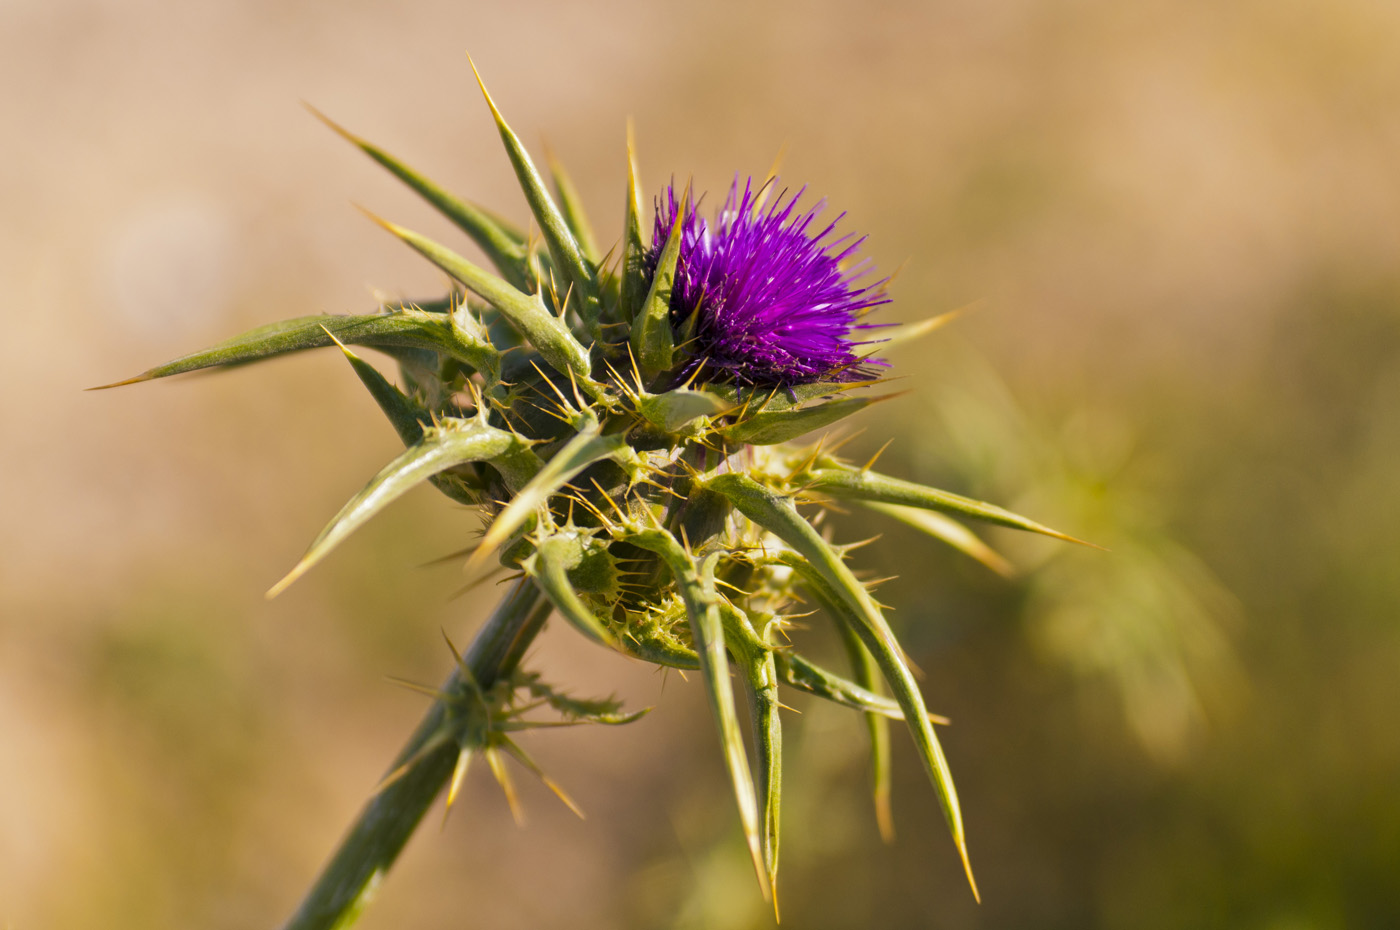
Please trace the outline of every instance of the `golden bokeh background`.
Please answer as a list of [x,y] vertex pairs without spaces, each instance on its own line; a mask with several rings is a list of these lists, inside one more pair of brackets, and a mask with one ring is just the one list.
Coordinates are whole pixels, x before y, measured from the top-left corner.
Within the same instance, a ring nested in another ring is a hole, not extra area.
[[[946,734],[985,904],[971,903],[932,793],[903,743],[896,743],[896,845],[881,845],[870,816],[858,720],[806,702],[790,720],[782,889],[785,927],[1252,927],[1280,930],[1386,925],[1400,917],[1400,478],[1400,6],[1386,0],[1020,0],[907,3],[363,2],[0,0],[0,277],[6,293],[0,354],[0,927],[267,928],[285,919],[424,707],[385,675],[436,682],[451,665],[438,630],[464,641],[496,595],[489,585],[461,596],[455,567],[422,565],[469,542],[476,518],[426,491],[414,493],[275,602],[261,598],[330,515],[395,452],[397,441],[341,359],[323,352],[246,370],[83,393],[256,324],[312,312],[366,312],[379,297],[430,297],[443,287],[435,271],[360,217],[351,201],[456,243],[447,225],[302,110],[304,99],[458,191],[523,221],[526,213],[465,60],[470,50],[512,125],[538,153],[545,138],[570,168],[604,240],[621,227],[624,120],[635,118],[643,176],[651,189],[691,176],[714,196],[735,172],[761,174],[785,144],[784,181],[826,195],[886,273],[900,267],[887,319],[908,321],[977,302],[957,326],[890,355],[904,396],[882,406],[850,448],[869,453],[893,433],[887,469],[1006,504],[1112,549],[1110,555],[991,535],[1022,570],[1009,582],[897,529],[861,555],[895,580],[884,589],[933,707],[955,718]],[[522,785],[529,821],[517,829],[484,768],[445,827],[426,823],[361,924],[366,928],[765,927],[772,921],[753,887],[698,687],[587,647],[568,629],[551,629],[530,662],[563,685],[657,709],[632,727],[539,734],[528,745],[590,815],[580,822],[535,785]]]

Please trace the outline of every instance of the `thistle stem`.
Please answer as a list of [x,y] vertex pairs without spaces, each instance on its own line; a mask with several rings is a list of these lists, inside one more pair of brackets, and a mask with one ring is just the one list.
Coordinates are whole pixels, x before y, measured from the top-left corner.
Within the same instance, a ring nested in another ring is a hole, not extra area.
[[379,790],[366,805],[294,915],[286,923],[283,930],[328,930],[350,926],[369,902],[378,885],[452,774],[461,748],[453,740],[436,746],[450,710],[451,698],[461,697],[477,686],[484,691],[516,668],[530,644],[542,629],[550,609],[532,583],[525,579],[501,602],[471,644],[463,660],[476,684],[466,680],[462,668],[456,669],[442,689],[446,697],[435,702],[388,770],[392,773],[416,758],[406,772]]

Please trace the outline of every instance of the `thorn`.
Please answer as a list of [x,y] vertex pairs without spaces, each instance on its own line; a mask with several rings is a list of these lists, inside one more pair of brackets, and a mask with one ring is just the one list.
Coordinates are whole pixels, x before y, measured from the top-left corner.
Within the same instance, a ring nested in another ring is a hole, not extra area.
[[601,486],[596,478],[590,478],[591,481],[594,486],[607,502],[611,504],[618,516],[619,520],[626,522],[626,516],[621,509],[619,504]]
[[364,140],[334,121],[309,102],[301,100],[302,106],[329,128],[346,140],[357,146],[362,147],[366,144]]
[[503,124],[504,121],[491,96],[485,87],[484,82],[470,54],[467,54],[468,61],[478,82],[479,87],[484,97],[486,102],[498,124]]
[[[559,317],[563,318],[567,312],[568,307],[574,287],[574,282],[571,281],[563,299],[559,304]],[[551,284],[553,284],[553,273],[551,269]]]
[[585,498],[580,496],[576,500],[591,513],[599,519],[603,527],[611,532],[616,525],[612,520],[603,513],[600,509]]
[[493,774],[496,778],[505,795],[508,806],[518,827],[524,827],[524,815],[514,788],[513,783],[505,767],[499,751],[493,747],[485,749],[484,754]]
[[874,794],[874,802],[877,827],[882,841],[888,845],[892,845],[896,838],[889,791],[885,789],[877,789]]
[[980,895],[971,867],[966,847],[966,843],[964,838],[959,838],[957,844],[967,878],[976,902],[981,903]]
[[626,379],[616,369],[612,364],[610,360],[604,359],[604,364],[619,388],[630,401],[635,404],[640,400],[640,393],[636,392],[626,383]]
[[278,596],[310,568],[304,557],[291,571],[265,592],[265,599],[271,600]]
[[568,374],[570,381],[574,399],[578,406],[577,409],[582,409],[588,405],[582,398],[579,391],[579,387],[573,370],[569,369]]
[[153,380],[153,376],[145,373],[133,377],[112,383],[85,388],[84,391],[100,391],[147,381]]
[[453,642],[444,628],[439,630],[460,671],[462,671],[467,679],[472,681],[475,684],[473,677],[462,655]]
[[511,740],[505,739],[503,743],[505,749],[544,784],[574,813],[581,819],[586,819],[586,815],[574,800],[564,791],[560,785],[547,775],[535,761],[524,750]]
[[442,827],[445,828],[448,816],[457,797],[464,780],[470,758],[470,752],[463,746],[459,751],[449,784],[445,802],[443,822]]
[[894,440],[894,436],[889,438],[866,463],[860,470],[863,473],[868,472],[875,464],[880,457],[891,444]]
[[843,436],[836,441],[829,451],[829,454],[835,455],[835,453],[863,434],[867,430],[863,427],[853,431],[848,435]]
[[409,690],[445,702],[452,700],[452,695],[439,689],[396,676],[386,675],[384,680]]
[[320,324],[320,327],[326,334],[343,352],[351,361],[361,361],[361,359],[353,352],[332,332],[324,324]]
[[446,743],[448,738],[445,730],[440,730],[435,733],[408,759],[401,765],[385,776],[375,787],[374,794],[378,795],[400,779],[415,765],[428,754],[434,751]]
[[629,362],[633,377],[636,392],[638,396],[645,393],[645,388],[639,368],[629,340],[625,345],[627,350]]

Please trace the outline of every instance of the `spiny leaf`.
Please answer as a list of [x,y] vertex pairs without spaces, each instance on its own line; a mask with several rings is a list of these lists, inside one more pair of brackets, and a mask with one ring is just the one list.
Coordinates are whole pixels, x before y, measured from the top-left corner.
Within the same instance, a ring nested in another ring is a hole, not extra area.
[[[358,376],[389,420],[405,446],[412,446],[422,439],[424,431],[432,425],[432,415],[427,409],[408,397],[373,367],[343,345],[342,350]],[[439,473],[429,479],[442,493],[458,502],[469,505],[480,504],[479,499],[472,491],[462,486],[459,479]]]
[[425,428],[431,426],[432,420],[431,413],[425,408],[412,400],[390,382],[375,368],[341,343],[341,349],[362,383],[388,418],[404,445],[411,446],[421,439]]
[[[776,667],[781,678],[790,685],[808,693],[852,709],[876,714],[894,720],[904,720],[903,710],[896,701],[817,665],[798,654],[787,650],[778,650],[776,654]],[[934,723],[947,725],[948,718],[930,713],[929,718]]]
[[909,666],[878,606],[829,543],[799,514],[789,499],[783,498],[746,475],[729,472],[710,479],[707,487],[729,498],[744,516],[784,541],[803,558],[794,560],[792,565],[810,584],[827,586],[830,599],[839,609],[837,619],[852,626],[878,663],[885,678],[905,714],[906,722],[940,802],[975,896],[977,892],[967,855],[965,836],[960,807],[944,754],[929,722],[924,702]]
[[598,327],[599,309],[596,270],[584,255],[564,216],[550,196],[539,173],[519,139],[506,123],[488,92],[475,65],[470,62],[481,90],[495,121],[522,190],[540,228],[554,263],[564,274],[567,280],[561,283],[572,289],[578,311],[595,342],[602,340]]
[[576,532],[551,536],[536,544],[534,552],[521,563],[521,567],[534,581],[563,617],[572,625],[590,638],[604,645],[613,646],[613,638],[594,612],[580,597],[568,578],[568,571],[579,566],[583,557],[583,543]]
[[777,917],[777,876],[779,860],[779,838],[782,772],[782,737],[776,672],[772,653],[768,653],[744,677],[750,703],[753,732],[756,738],[757,771],[756,776],[763,814],[762,848]]
[[546,158],[565,222],[578,244],[583,255],[594,268],[598,267],[601,257],[591,225],[588,220],[576,188],[564,167],[546,146]]
[[732,407],[744,407],[752,414],[763,412],[780,412],[796,409],[815,399],[835,397],[844,393],[876,384],[876,380],[852,382],[822,382],[784,387],[745,386],[730,384],[706,384],[704,390],[729,402]]
[[670,313],[672,292],[680,251],[684,218],[689,208],[691,190],[687,188],[659,256],[649,289],[633,322],[630,338],[632,352],[645,377],[649,379],[671,368],[674,344]]
[[1102,548],[1067,535],[991,504],[867,470],[859,470],[842,467],[828,467],[814,470],[808,473],[802,483],[802,489],[819,491],[835,497],[900,505],[957,514],[1012,528],[1036,533],[1094,548]]
[[646,253],[649,248],[649,235],[642,221],[643,209],[636,157],[633,127],[630,118],[627,124],[628,185],[623,240],[624,247],[621,269],[620,301],[622,318],[630,323],[634,320],[644,301],[647,289],[644,266]]
[[517,492],[510,502],[492,522],[478,547],[468,560],[466,568],[470,571],[475,569],[526,522],[539,506],[543,505],[571,479],[586,467],[602,460],[616,457],[627,448],[624,437],[620,435],[600,436],[597,424],[593,423],[576,435],[549,459],[533,478]]
[[769,883],[772,887],[775,918],[779,915],[776,883],[779,860],[779,835],[782,779],[782,729],[779,714],[778,676],[775,664],[775,651],[766,645],[767,629],[756,636],[754,623],[738,608],[726,601],[720,601],[721,614],[734,616],[738,623],[725,623],[726,629],[738,628],[749,635],[729,638],[730,642],[740,642],[752,636],[752,643],[733,650],[747,694],[751,717],[751,731],[754,737],[756,764],[755,777],[763,814],[762,850]]
[[544,700],[549,706],[568,719],[611,726],[622,725],[636,721],[650,712],[651,708],[629,713],[623,713],[621,701],[614,697],[599,699],[589,699],[577,698],[556,689],[543,680],[538,673],[521,673],[517,678],[517,687],[524,687],[532,697]]
[[760,886],[766,900],[771,898],[771,887],[761,845],[758,806],[743,740],[736,714],[729,676],[724,631],[714,587],[713,571],[717,552],[698,564],[673,536],[662,530],[643,530],[624,534],[621,538],[641,548],[657,553],[669,569],[686,606],[694,642],[701,661],[701,669],[739,809],[742,824]]
[[335,132],[358,148],[410,187],[470,237],[509,283],[522,290],[529,290],[531,285],[526,260],[526,240],[521,233],[475,204],[459,199],[383,150],[350,132],[307,103],[308,110]]
[[443,427],[425,430],[423,437],[377,474],[362,491],[353,497],[318,535],[298,564],[267,593],[269,597],[275,596],[297,579],[372,516],[412,488],[447,468],[473,461],[487,461],[506,454],[524,443],[518,436],[474,420],[446,421]]
[[731,410],[731,404],[708,392],[679,388],[660,394],[642,394],[637,400],[638,411],[651,423],[668,433],[677,433],[701,417],[715,417]]
[[863,501],[864,507],[893,517],[942,541],[979,562],[1003,577],[1010,578],[1015,574],[1015,569],[1008,561],[984,542],[965,526],[938,512],[876,501]]
[[581,382],[591,384],[591,365],[589,351],[576,340],[562,321],[548,310],[538,295],[527,295],[448,249],[416,233],[368,213],[372,219],[492,305],[531,341],[545,360],[561,373],[571,374]]
[[[877,825],[882,838],[887,843],[893,843],[895,836],[891,804],[892,769],[889,718],[874,711],[866,711],[864,717],[870,742],[872,793]],[[837,622],[837,626],[846,649],[856,682],[865,690],[877,696],[880,687],[878,663],[850,624]],[[817,596],[831,614],[835,615],[839,608],[836,604],[825,603],[825,592],[819,592]]]
[[805,434],[829,426],[891,395],[871,398],[844,398],[797,409],[781,410],[766,410],[746,417],[719,432],[730,444],[769,445],[787,442]]
[[387,313],[348,316],[318,315],[296,318],[258,327],[204,350],[186,355],[150,369],[134,377],[100,387],[108,388],[147,381],[203,369],[244,364],[288,353],[332,345],[334,340],[347,344],[378,348],[409,347],[443,352],[469,365],[473,365],[474,349],[459,342],[445,314],[409,309],[401,309]]
[[[864,646],[874,658],[904,712],[905,721],[940,800],[975,898],[980,899],[968,857],[959,804],[950,771],[908,664],[873,601],[858,584],[833,584],[825,570],[804,558],[796,558],[789,563],[830,611],[835,619],[855,631]],[[824,540],[813,532],[817,547],[827,546]],[[828,545],[827,550],[832,559],[838,558]],[[857,606],[862,599],[869,608]]]

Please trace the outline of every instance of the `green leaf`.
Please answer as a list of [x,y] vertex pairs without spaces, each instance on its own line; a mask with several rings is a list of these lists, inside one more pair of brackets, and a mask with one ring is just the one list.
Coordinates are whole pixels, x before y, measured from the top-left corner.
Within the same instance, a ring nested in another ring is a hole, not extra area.
[[627,532],[620,537],[636,546],[657,553],[668,567],[687,609],[694,643],[701,662],[701,670],[739,810],[743,829],[761,889],[766,899],[771,899],[771,886],[761,845],[758,806],[741,731],[736,714],[729,676],[724,630],[714,586],[714,566],[719,554],[713,554],[699,564],[673,536],[661,529]]
[[858,470],[841,467],[828,467],[810,471],[802,481],[801,490],[818,491],[834,497],[899,505],[956,514],[1012,528],[1036,533],[1094,548],[1102,548],[1074,538],[991,504],[867,470]]
[[[891,805],[892,768],[889,718],[872,710],[863,714],[870,742],[872,793],[877,825],[883,840],[887,843],[894,842],[895,834]],[[837,622],[837,626],[846,649],[856,682],[866,691],[878,695],[880,687],[878,662],[862,642],[852,624]],[[832,616],[837,616],[841,605],[826,602],[827,592],[818,592],[817,596]]]
[[890,516],[942,541],[979,562],[1003,577],[1009,578],[1015,575],[1015,569],[1008,561],[984,542],[965,526],[938,512],[876,501],[862,501],[863,505],[872,510]]
[[977,891],[968,859],[961,810],[945,756],[929,721],[922,696],[906,660],[878,605],[846,566],[834,548],[798,513],[793,503],[743,474],[727,473],[708,480],[708,488],[727,497],[742,514],[786,543],[803,558],[794,560],[792,566],[810,584],[828,586],[831,602],[838,607],[836,619],[852,626],[875,658],[900,707],[925,767],[934,786],[975,895]]
[[[407,396],[388,380],[375,368],[342,345],[342,350],[359,378],[388,418],[405,446],[412,446],[421,440],[425,430],[433,425],[432,415],[428,410]],[[459,477],[439,473],[429,478],[436,488],[453,500],[468,505],[477,505],[481,502],[473,489],[464,486]]]
[[801,408],[777,411],[767,410],[753,414],[720,431],[720,435],[730,444],[769,445],[787,442],[805,434],[831,425],[891,395],[871,398],[844,398]]
[[614,646],[614,639],[594,612],[581,598],[568,577],[568,572],[581,564],[584,553],[584,541],[578,533],[562,533],[545,538],[536,544],[534,552],[521,562],[521,567],[531,578],[564,618],[572,625],[591,639],[604,645]]
[[[776,656],[776,667],[781,678],[790,685],[808,693],[852,709],[876,714],[893,720],[903,720],[903,711],[896,701],[819,666],[792,651],[779,651]],[[934,722],[945,722],[939,716]]]
[[402,347],[440,351],[471,366],[490,361],[479,347],[466,344],[459,339],[446,315],[410,309],[401,309],[386,313],[350,316],[318,315],[291,319],[258,327],[210,348],[183,356],[148,370],[134,377],[98,388],[111,388],[211,368],[245,364],[293,352],[329,346],[339,339],[340,343],[387,349]]
[[726,600],[721,599],[720,606],[727,638],[745,686],[751,717],[751,730],[755,740],[756,782],[763,814],[761,845],[765,866],[774,897],[775,918],[777,914],[776,880],[778,868],[782,770],[782,730],[779,715],[778,675],[775,663],[775,650],[768,645],[769,627],[757,632],[753,620],[747,613]]
[[539,173],[519,139],[504,120],[486,88],[473,61],[472,66],[487,104],[490,109],[523,192],[545,240],[555,267],[562,271],[567,280],[559,283],[560,289],[570,288],[573,292],[571,301],[595,341],[602,341],[598,328],[599,304],[596,270],[585,256],[566,219],[549,194]]
[[511,680],[515,687],[526,689],[531,698],[544,700],[550,707],[568,720],[611,726],[618,726],[634,722],[649,713],[652,708],[646,708],[633,712],[622,712],[622,702],[615,697],[596,699],[576,698],[551,686],[537,672],[518,672]]
[[732,407],[743,408],[742,417],[761,412],[778,412],[796,409],[815,399],[834,397],[853,390],[870,386],[879,382],[872,380],[856,382],[822,382],[784,387],[741,386],[732,384],[707,384],[704,389],[730,403]]
[[318,535],[297,565],[267,593],[269,597],[275,596],[297,579],[370,518],[406,492],[431,477],[449,468],[469,462],[488,461],[520,449],[524,441],[513,434],[487,425],[477,420],[447,420],[439,427],[424,430],[423,437],[378,473],[363,490],[353,497]]
[[642,393],[637,400],[638,411],[651,423],[668,433],[677,433],[701,417],[714,417],[727,412],[730,408],[729,404],[713,394],[702,391],[680,388],[659,394]]
[[596,243],[596,238],[587,217],[576,188],[566,170],[550,150],[546,146],[546,157],[565,223],[577,242],[580,250],[592,267],[596,268],[602,259]]
[[402,181],[468,235],[483,252],[506,280],[521,290],[531,289],[526,258],[526,239],[520,232],[475,204],[457,198],[380,148],[353,134],[308,104],[307,109],[336,133],[354,145]]
[[636,157],[633,127],[629,119],[627,126],[628,185],[623,240],[623,254],[621,270],[620,301],[622,318],[630,323],[634,320],[641,308],[646,295],[647,285],[644,266],[646,253],[649,249],[649,232],[642,222],[643,210]]
[[684,216],[689,208],[690,192],[687,188],[660,254],[649,289],[633,322],[630,338],[632,353],[645,378],[649,379],[662,372],[670,370],[673,362],[674,340],[671,326],[670,309],[673,285],[680,252]]
[[521,488],[491,523],[480,544],[467,561],[467,569],[472,570],[480,565],[529,520],[532,515],[582,470],[597,462],[621,456],[628,448],[622,435],[600,436],[598,425],[594,422],[578,433],[546,462],[526,485]]
[[426,408],[412,400],[390,382],[375,368],[347,348],[342,346],[344,354],[362,383],[387,417],[405,446],[412,446],[422,438],[424,430],[432,425],[432,415]]
[[370,214],[372,219],[493,306],[531,341],[544,359],[559,372],[573,375],[581,384],[591,384],[591,364],[589,351],[576,340],[561,319],[550,313],[538,295],[527,295],[448,249],[416,233]]

